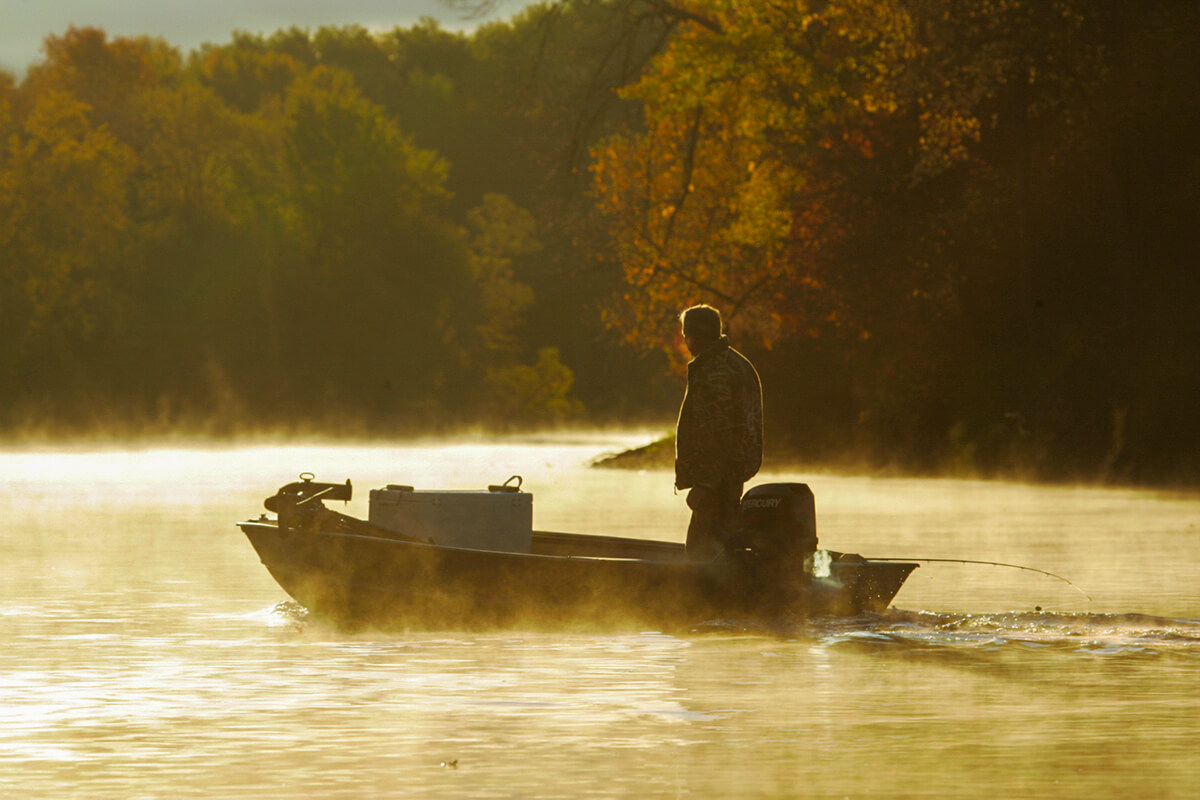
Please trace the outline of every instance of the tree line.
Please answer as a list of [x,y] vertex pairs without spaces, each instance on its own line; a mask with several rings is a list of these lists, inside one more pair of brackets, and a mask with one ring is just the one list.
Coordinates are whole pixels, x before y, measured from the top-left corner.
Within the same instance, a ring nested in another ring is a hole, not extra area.
[[727,308],[737,340],[761,353],[765,385],[775,388],[777,429],[819,460],[857,452],[910,469],[1132,480],[1196,480],[1200,459],[1198,340],[1200,299],[1196,133],[1200,96],[1189,88],[1200,75],[1200,5],[1194,3],[1045,0],[839,0],[786,4],[716,0],[694,6],[703,22],[683,27],[641,78],[622,92],[644,104],[644,127],[608,138],[596,151],[597,184],[628,287],[611,318],[634,341],[664,344],[674,336],[671,314],[686,297],[702,295]]
[[679,398],[678,310],[698,301],[723,309],[735,344],[759,365],[766,391],[768,439],[808,462],[888,464],[904,470],[1163,481],[1200,476],[1198,340],[1197,130],[1200,6],[1168,0],[819,0],[782,4],[753,0],[574,0],[531,6],[511,19],[457,34],[430,22],[378,34],[354,27],[244,35],[185,54],[155,38],[111,38],[98,29],[72,29],[45,39],[45,57],[22,77],[0,76],[0,426],[125,424],[153,429],[307,425],[331,433],[393,435],[475,424],[518,426],[668,418]]
[[[559,102],[568,82],[587,78],[557,70],[570,55],[544,43],[538,65],[528,55],[544,34],[543,23],[531,16],[467,36],[442,30],[432,22],[375,36],[355,27],[244,36],[185,55],[152,38],[109,38],[101,29],[72,29],[45,39],[45,57],[21,80],[0,76],[0,303],[0,396],[5,426],[59,422],[69,430],[113,423],[225,428],[300,424],[366,433],[408,433],[478,422],[529,425],[580,419],[584,412],[562,349],[600,349],[601,324],[576,306],[596,306],[584,262],[559,272],[565,242],[578,235],[548,213],[571,189],[552,185],[558,154],[531,156],[574,119]],[[575,26],[590,23],[585,9],[571,15]]]

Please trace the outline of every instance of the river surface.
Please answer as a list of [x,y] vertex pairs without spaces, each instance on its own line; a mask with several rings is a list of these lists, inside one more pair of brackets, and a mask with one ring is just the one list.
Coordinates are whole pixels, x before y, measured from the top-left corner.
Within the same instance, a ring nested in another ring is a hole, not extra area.
[[306,470],[329,482],[353,478],[357,493],[348,513],[366,516],[367,489],[397,482],[424,488],[477,488],[523,474],[538,528],[681,540],[689,514],[668,473],[588,469],[592,457],[637,442],[617,435],[386,446],[337,445],[5,451],[0,454],[0,792],[4,798],[276,797],[578,798],[1200,798],[1200,497],[1144,491],[1029,486],[969,481],[895,480],[769,471],[758,479],[807,481],[816,493],[821,546],[877,556],[978,559],[1029,565],[1065,576],[1074,583],[1003,567],[927,563],[915,572],[889,612],[878,617],[751,628],[719,622],[682,637],[642,631],[566,635],[534,631],[344,635],[309,621],[270,578],[234,522],[259,515],[263,497]]

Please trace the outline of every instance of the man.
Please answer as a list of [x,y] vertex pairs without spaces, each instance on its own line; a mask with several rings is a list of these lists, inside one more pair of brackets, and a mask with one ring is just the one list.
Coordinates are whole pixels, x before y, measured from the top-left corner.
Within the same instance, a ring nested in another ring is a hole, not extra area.
[[680,316],[685,341],[692,358],[688,365],[687,386],[679,414],[676,433],[676,488],[690,490],[686,501],[693,512],[685,544],[689,559],[706,561],[721,557],[732,541],[737,522],[743,484],[759,471],[762,460],[762,403],[760,378],[750,361],[730,347],[727,336],[723,335],[720,312],[707,304],[687,308]]

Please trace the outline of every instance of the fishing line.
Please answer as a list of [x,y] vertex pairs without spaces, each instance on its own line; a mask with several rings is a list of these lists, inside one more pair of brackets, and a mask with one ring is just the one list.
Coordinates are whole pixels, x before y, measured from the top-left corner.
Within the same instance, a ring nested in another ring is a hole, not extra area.
[[1023,565],[990,561],[947,558],[900,558],[894,557],[888,558],[870,557],[869,561],[943,563],[973,564],[1013,568],[1042,574],[1066,583],[1092,601],[1092,597],[1070,580],[1060,575],[1044,570]]

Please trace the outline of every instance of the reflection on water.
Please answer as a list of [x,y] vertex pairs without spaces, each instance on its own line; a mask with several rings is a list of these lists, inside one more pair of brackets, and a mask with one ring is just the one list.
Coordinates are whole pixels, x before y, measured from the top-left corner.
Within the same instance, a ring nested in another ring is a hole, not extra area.
[[1200,499],[1142,492],[792,475],[814,485],[823,546],[880,555],[977,558],[1029,564],[1067,575],[1094,597],[1092,603],[1053,579],[1006,569],[960,565],[923,565],[896,599],[899,608],[877,617],[819,622],[712,620],[685,638],[640,631],[586,636],[535,632],[342,635],[313,622],[274,585],[232,522],[258,513],[264,496],[306,469],[329,481],[353,478],[358,492],[349,513],[365,514],[366,489],[390,482],[471,489],[521,472],[535,495],[535,524],[543,528],[681,539],[688,513],[667,475],[587,471],[586,461],[615,442],[594,437],[526,443],[378,448],[308,447],[0,454],[0,785],[8,797],[128,797],[138,796],[343,797],[1194,797],[1200,784],[1197,672],[1200,667],[1200,600],[1195,589]]
[[980,614],[892,611],[879,617],[845,622],[827,621],[821,624],[824,643],[865,642],[896,646],[913,650],[944,648],[975,651],[997,652],[1005,648],[1044,648],[1082,655],[1142,655],[1200,659],[1200,620],[1170,619],[1137,614],[1002,613]]

